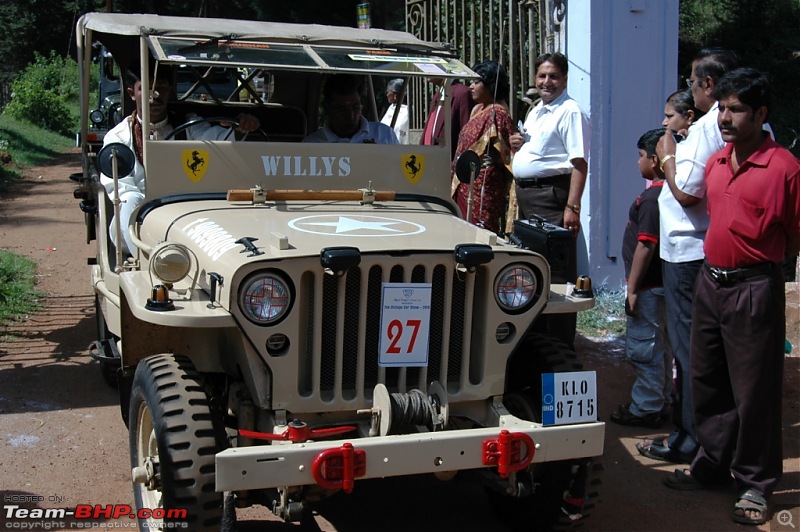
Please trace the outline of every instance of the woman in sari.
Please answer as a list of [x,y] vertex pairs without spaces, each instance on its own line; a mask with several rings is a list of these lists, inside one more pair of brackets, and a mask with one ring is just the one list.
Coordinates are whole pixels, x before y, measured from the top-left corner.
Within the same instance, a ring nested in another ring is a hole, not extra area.
[[[513,126],[506,101],[509,94],[509,83],[504,67],[495,61],[487,61],[471,67],[473,71],[480,76],[480,80],[473,80],[469,88],[476,106],[471,111],[470,119],[460,132],[455,160],[466,150],[474,150],[481,158],[482,164],[479,172],[475,177],[472,189],[472,201],[470,202],[470,185],[454,180],[454,184],[458,183],[454,192],[454,197],[464,218],[470,222],[502,235],[507,198],[511,182],[509,138],[513,131]],[[467,212],[471,202],[471,213]]]

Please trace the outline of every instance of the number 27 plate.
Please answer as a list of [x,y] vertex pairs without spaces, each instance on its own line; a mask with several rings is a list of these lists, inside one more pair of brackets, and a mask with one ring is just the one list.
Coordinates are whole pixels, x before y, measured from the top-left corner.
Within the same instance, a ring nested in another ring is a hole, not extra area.
[[431,283],[382,283],[382,294],[379,357],[379,366],[390,367],[423,367],[428,365],[432,287]]
[[542,425],[558,425],[597,421],[596,371],[591,371],[577,372],[549,373],[542,375]]

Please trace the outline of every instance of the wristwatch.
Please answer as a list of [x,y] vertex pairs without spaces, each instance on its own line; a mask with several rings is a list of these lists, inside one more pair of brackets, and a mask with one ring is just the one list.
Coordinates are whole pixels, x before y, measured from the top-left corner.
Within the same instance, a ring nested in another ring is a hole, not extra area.
[[572,204],[568,202],[566,204],[566,208],[570,209],[571,210],[577,214],[579,214],[581,209],[580,205],[576,204]]

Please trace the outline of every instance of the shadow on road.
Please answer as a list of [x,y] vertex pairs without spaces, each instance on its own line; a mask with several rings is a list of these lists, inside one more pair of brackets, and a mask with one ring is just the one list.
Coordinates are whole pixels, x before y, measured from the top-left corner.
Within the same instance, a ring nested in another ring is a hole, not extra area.
[[4,331],[4,336],[0,343],[0,413],[20,413],[96,407],[119,404],[117,393],[105,384],[101,376],[99,364],[89,357],[89,344],[96,335],[93,296],[76,296],[72,297],[47,297],[43,299],[44,310],[23,322],[10,325]]

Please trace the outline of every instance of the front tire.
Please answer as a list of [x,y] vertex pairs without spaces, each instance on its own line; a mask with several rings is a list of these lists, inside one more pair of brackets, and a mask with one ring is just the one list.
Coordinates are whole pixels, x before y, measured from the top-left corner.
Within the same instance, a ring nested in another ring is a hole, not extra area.
[[[584,524],[598,497],[602,466],[588,458],[564,461],[533,464],[526,470],[518,473],[518,480],[525,480],[532,491],[525,496],[512,497],[494,490],[488,490],[489,500],[498,516],[513,530],[569,530]],[[574,351],[557,339],[543,334],[531,334],[525,341],[523,352],[525,357],[510,369],[510,375],[527,375],[525,383],[518,381],[518,386],[505,394],[503,402],[509,412],[519,418],[541,423],[542,404],[541,375],[545,373],[569,372],[583,370]],[[565,493],[574,491],[585,493],[579,521],[574,512],[571,518],[562,508],[571,513],[574,509],[565,504]]]
[[147,508],[154,511],[151,519],[140,519],[140,529],[161,529],[168,522],[187,523],[187,528],[194,531],[220,530],[223,508],[223,494],[215,491],[215,454],[220,451],[219,424],[215,422],[201,378],[188,357],[165,354],[147,358],[139,363],[134,376],[130,405],[129,442],[134,481],[133,488],[137,509]]

